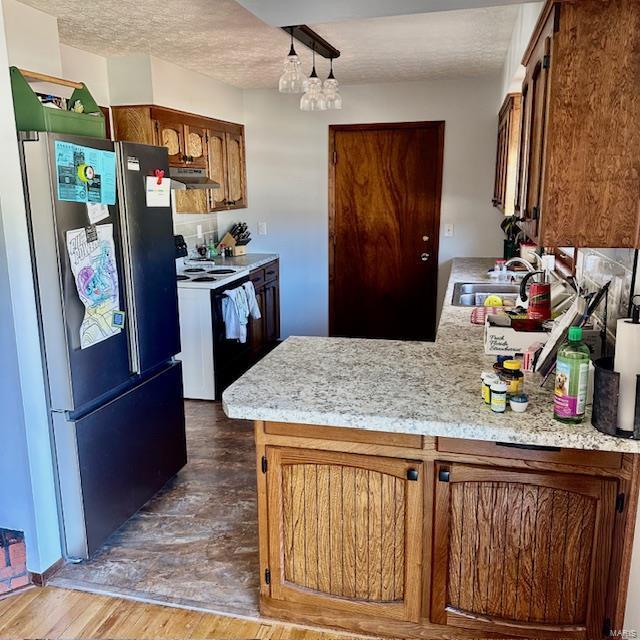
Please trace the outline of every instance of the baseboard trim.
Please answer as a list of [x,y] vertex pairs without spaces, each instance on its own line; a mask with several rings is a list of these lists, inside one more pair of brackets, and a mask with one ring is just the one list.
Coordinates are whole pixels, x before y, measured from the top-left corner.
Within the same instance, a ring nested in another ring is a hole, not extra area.
[[66,564],[64,558],[60,558],[52,565],[42,573],[29,572],[29,576],[32,583],[33,584],[40,587],[44,587],[55,574]]

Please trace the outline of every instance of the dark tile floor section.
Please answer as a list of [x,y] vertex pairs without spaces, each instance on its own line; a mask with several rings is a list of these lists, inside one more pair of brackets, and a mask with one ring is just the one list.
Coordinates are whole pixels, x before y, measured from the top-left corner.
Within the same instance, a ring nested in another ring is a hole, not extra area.
[[243,615],[258,616],[258,595],[259,581],[254,449],[252,423],[229,419],[225,416],[219,403],[186,401],[188,464],[164,489],[110,538],[92,560],[64,567],[52,580],[51,584]]

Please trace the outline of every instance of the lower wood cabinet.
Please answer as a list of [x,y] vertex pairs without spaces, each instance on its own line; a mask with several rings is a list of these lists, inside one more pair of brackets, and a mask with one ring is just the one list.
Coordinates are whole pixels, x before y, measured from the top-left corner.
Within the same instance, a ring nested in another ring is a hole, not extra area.
[[373,616],[415,622],[420,618],[423,502],[423,463],[410,460],[291,448],[266,447],[270,590],[271,599],[364,616]]
[[611,629],[622,629],[640,478],[640,457],[626,454],[536,447],[515,449],[497,443],[385,433],[325,426],[256,422],[260,564],[260,608],[265,616],[344,629],[377,637],[467,640],[482,638],[563,638],[599,640]]
[[433,570],[431,620],[438,623],[484,631],[528,635],[547,632],[558,637],[597,638],[602,633],[618,482],[610,479],[545,472],[518,471],[439,462],[436,466]]

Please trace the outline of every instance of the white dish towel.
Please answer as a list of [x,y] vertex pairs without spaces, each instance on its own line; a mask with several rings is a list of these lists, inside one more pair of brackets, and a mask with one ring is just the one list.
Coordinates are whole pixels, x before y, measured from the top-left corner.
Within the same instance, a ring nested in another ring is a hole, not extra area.
[[222,302],[222,307],[223,319],[225,326],[225,337],[229,340],[237,340],[241,343],[246,343],[247,337],[247,327],[249,315],[249,305],[245,289],[241,286],[233,289],[224,291],[225,297]]
[[251,318],[256,319],[256,320],[261,318],[261,312],[256,297],[255,289],[253,284],[250,280],[242,285],[246,293],[249,311]]

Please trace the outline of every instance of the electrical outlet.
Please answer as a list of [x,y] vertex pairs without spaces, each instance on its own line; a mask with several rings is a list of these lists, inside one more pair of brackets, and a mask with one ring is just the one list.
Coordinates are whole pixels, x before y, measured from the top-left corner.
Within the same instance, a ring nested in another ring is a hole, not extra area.
[[453,237],[454,235],[454,225],[450,223],[444,225],[444,236],[447,237]]
[[267,223],[265,222],[259,222],[258,225],[258,234],[261,235],[267,235]]
[[196,232],[198,240],[203,238],[203,231],[201,223],[196,226]]

